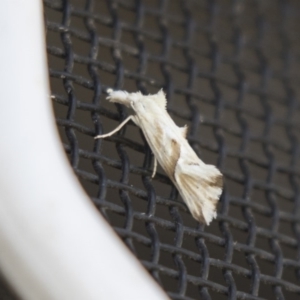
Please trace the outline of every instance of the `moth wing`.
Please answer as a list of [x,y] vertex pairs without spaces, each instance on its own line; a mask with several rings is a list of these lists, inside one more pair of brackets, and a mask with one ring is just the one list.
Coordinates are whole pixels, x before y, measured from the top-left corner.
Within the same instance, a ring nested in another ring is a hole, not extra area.
[[174,176],[179,191],[194,218],[209,225],[212,219],[216,217],[216,206],[222,192],[223,182],[223,177],[219,170],[214,166],[203,163],[200,159],[196,161],[190,161],[181,157],[180,157],[176,166]]
[[150,96],[156,103],[158,106],[164,110],[166,110],[167,102],[165,92],[164,94],[163,89],[160,89],[158,93]]
[[179,129],[183,137],[186,138],[187,136],[188,130],[188,126],[186,125],[182,127],[179,127]]

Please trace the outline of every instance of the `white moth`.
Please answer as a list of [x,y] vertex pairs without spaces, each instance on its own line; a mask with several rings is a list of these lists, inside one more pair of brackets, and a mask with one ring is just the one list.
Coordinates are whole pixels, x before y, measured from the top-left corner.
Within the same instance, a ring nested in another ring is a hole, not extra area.
[[158,161],[178,190],[194,218],[200,222],[204,222],[208,225],[216,215],[216,205],[222,192],[223,182],[223,176],[215,166],[206,164],[199,158],[191,147],[186,139],[187,131],[187,127],[178,127],[171,118],[166,109],[166,98],[164,93],[161,89],[157,94],[144,96],[141,92],[131,93],[124,91],[114,91],[109,89],[107,90],[109,102],[116,102],[130,107],[135,111],[135,115],[131,115],[126,119],[114,130],[107,134],[95,136],[95,139],[100,138],[104,138],[112,135],[122,128],[127,122],[131,120],[142,129],[146,139],[155,156],[154,163],[153,178],[156,172],[157,162]]

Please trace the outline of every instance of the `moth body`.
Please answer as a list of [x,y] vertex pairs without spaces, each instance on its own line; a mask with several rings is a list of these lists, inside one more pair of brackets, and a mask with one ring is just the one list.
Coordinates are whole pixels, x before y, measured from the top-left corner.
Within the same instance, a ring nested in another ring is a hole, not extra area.
[[[109,95],[108,98],[111,102],[117,102],[132,108],[136,114],[129,117],[135,124],[141,128],[149,145],[153,152],[155,157],[174,184],[185,202],[194,218],[201,222],[210,223],[212,219],[216,217],[216,205],[222,192],[223,182],[223,178],[221,173],[215,166],[206,164],[199,158],[191,147],[186,139],[187,131],[187,127],[178,127],[171,118],[166,109],[166,100],[165,95],[161,89],[157,94],[145,96],[139,92],[133,93],[128,93],[124,91],[116,91],[108,90]],[[114,133],[118,130],[125,124],[126,119],[118,128],[111,133],[96,137],[99,138],[107,136]]]

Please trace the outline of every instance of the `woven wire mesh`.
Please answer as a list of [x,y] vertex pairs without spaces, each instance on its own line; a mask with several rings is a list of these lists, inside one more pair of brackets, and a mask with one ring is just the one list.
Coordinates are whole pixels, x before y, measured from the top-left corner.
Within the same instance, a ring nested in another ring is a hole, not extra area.
[[[172,299],[296,299],[300,293],[300,242],[299,139],[300,119],[299,104],[300,8],[299,1],[255,1],[167,0],[48,1],[44,2],[47,34],[47,46],[53,103],[62,141],[74,170],[91,199],[126,244]],[[189,126],[188,140],[203,161],[217,165],[225,176],[225,188],[218,207],[218,217],[209,227],[199,224],[193,219],[176,190],[162,170],[151,180],[153,156],[139,129],[131,122],[117,134],[104,140],[94,140],[93,136],[113,130],[130,112],[122,106],[106,103],[105,94],[106,87],[153,94],[162,87],[167,94],[169,112],[177,124]]]

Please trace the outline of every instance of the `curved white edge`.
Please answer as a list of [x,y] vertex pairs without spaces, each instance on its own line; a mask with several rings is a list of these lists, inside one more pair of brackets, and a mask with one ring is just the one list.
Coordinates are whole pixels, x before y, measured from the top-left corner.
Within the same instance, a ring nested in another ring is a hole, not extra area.
[[55,124],[49,97],[48,78],[44,38],[43,10],[41,1],[2,0],[0,4],[0,89],[1,93],[0,124],[1,135],[0,164],[0,266],[5,276],[23,299],[70,299],[74,300],[105,299],[169,299],[124,245],[92,205],[74,175],[64,154]]

